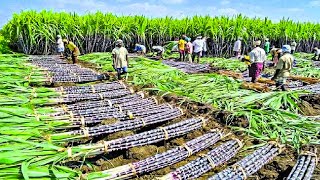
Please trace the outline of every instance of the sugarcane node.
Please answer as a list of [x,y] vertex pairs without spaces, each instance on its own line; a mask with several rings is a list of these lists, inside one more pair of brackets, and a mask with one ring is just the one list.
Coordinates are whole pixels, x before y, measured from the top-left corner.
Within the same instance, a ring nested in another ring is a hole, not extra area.
[[236,164],[232,166],[233,170],[237,170],[239,167],[239,169],[243,175],[243,179],[247,179],[247,174],[245,169],[241,166],[237,164]]
[[124,112],[122,111],[122,107],[119,105],[117,105],[118,108],[120,113]]
[[213,160],[209,155],[205,154],[200,154],[200,157],[206,158],[207,159],[209,163],[213,170],[216,166]]
[[146,125],[145,120],[144,122],[143,118],[139,119],[142,121],[143,125],[144,128]]

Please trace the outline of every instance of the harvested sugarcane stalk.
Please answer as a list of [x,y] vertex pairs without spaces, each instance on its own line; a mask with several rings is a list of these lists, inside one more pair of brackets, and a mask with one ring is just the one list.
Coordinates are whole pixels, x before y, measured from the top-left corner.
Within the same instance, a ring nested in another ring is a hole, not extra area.
[[255,151],[252,154],[247,156],[232,166],[217,174],[208,179],[211,180],[215,180],[234,179],[247,179],[247,177],[253,174],[263,167],[264,165],[268,163],[283,150],[283,146],[277,144],[272,142],[273,143],[269,143]]
[[82,145],[73,147],[68,149],[68,157],[74,157],[93,156],[101,154],[130,148],[135,147],[152,144],[165,140],[176,137],[181,136],[200,128],[205,127],[207,120],[203,119],[187,119],[187,120],[164,127],[157,128],[149,131],[144,132],[130,136],[109,141],[102,141],[88,146]]
[[53,134],[51,137],[52,140],[61,140],[65,141],[77,139],[93,137],[95,136],[109,134],[121,131],[127,130],[131,130],[147,126],[153,124],[164,122],[174,119],[182,115],[179,109],[172,109],[172,110],[164,112],[164,113],[154,115],[143,118],[138,118],[133,120],[125,121],[118,122],[110,125],[105,125],[96,127],[84,128],[83,128],[79,130],[70,131],[65,133]]
[[178,69],[186,73],[191,74],[201,73],[205,72],[209,72],[211,69],[210,65],[208,64],[200,64],[185,62],[178,62],[171,60],[163,60],[162,63],[167,65]]
[[261,92],[268,92],[270,91],[270,87],[269,89],[268,85],[260,83],[243,82],[242,82],[241,87],[241,88],[245,89],[258,91]]
[[232,140],[225,143],[207,153],[208,154],[201,155],[201,157],[181,167],[180,167],[174,171],[160,178],[162,180],[180,180],[195,179],[199,177],[203,174],[220,165],[226,162],[230,159],[235,156],[242,146],[242,142],[240,140],[236,139],[237,140]]
[[291,75],[289,78],[293,80],[297,80],[295,81],[299,80],[306,83],[311,84],[315,84],[320,83],[320,79],[316,78],[304,77],[299,76],[295,76]]
[[203,135],[199,137],[187,142],[183,145],[162,153],[137,162],[107,170],[102,172],[93,173],[87,174],[87,178],[96,180],[105,179],[111,180],[112,179],[129,179],[139,175],[154,171],[171,165],[179,162],[189,157],[194,154],[207,148],[213,145],[217,142],[222,138],[224,134],[216,130]]
[[103,83],[87,86],[73,86],[65,87],[61,86],[60,88],[56,88],[56,92],[57,91],[63,94],[72,94],[91,93],[98,93],[110,91],[122,89],[124,89],[127,87],[117,82],[112,82],[110,83]]
[[318,160],[316,152],[317,152],[317,149],[315,147],[315,152],[302,152],[299,156],[296,164],[295,165],[287,178],[287,180],[310,180],[314,171],[314,170],[318,163]]

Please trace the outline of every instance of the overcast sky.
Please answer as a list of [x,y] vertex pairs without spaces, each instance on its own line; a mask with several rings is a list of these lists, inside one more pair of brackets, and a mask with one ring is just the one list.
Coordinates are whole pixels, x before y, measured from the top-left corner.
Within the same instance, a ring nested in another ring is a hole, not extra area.
[[278,21],[283,17],[287,17],[295,21],[303,21],[320,22],[320,0],[236,0],[1,0],[0,13],[0,27],[4,25],[11,17],[13,13],[17,13],[23,10],[37,10],[39,11],[44,9],[48,10],[74,12],[81,14],[88,12],[102,11],[103,12],[110,12],[121,15],[138,15],[142,14],[151,17],[161,17],[165,16],[182,17],[197,15],[204,15],[217,16],[222,15],[233,16],[240,13],[250,17],[268,17],[274,21]]

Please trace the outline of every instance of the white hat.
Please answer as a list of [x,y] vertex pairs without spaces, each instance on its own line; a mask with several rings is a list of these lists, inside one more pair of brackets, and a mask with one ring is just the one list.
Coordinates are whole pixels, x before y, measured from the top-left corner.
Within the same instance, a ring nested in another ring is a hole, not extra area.
[[291,48],[290,45],[283,45],[282,50],[282,52],[285,52],[290,53],[291,52]]
[[61,38],[61,35],[57,35],[57,38]]
[[118,39],[115,43],[116,45],[123,44],[123,41],[120,39]]

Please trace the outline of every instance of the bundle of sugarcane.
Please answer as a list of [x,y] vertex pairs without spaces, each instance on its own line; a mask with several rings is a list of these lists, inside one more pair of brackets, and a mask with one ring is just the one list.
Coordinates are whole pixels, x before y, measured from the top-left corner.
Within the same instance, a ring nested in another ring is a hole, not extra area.
[[210,180],[214,180],[231,179],[245,179],[256,172],[266,164],[268,163],[276,156],[282,151],[282,146],[275,143],[268,143],[262,147],[252,153],[251,155],[247,156],[232,166],[217,174],[208,179]]
[[232,140],[225,143],[216,148],[199,158],[185,165],[166,175],[159,179],[164,180],[178,180],[191,179],[195,179],[199,177],[203,174],[220,165],[226,162],[233,157],[234,157],[239,150],[242,146],[242,142],[237,139],[236,140]]
[[[134,147],[147,145],[156,143],[165,140],[176,137],[181,136],[193,131],[201,128],[206,125],[207,120],[200,118],[196,119],[188,119],[178,123],[144,132],[130,136],[109,141],[104,141],[100,142],[87,146],[83,145],[70,148],[68,149],[69,157],[81,157],[87,155],[96,155],[110,152],[115,151],[127,149]],[[77,152],[80,148],[81,151],[77,153],[72,155],[73,149]]]
[[168,121],[176,118],[182,115],[179,109],[171,109],[171,110],[164,112],[160,114],[157,114],[143,118],[137,118],[132,120],[126,121],[122,121],[109,125],[104,125],[95,127],[83,128],[79,130],[70,131],[65,133],[60,133],[51,135],[51,139],[59,141],[60,140],[66,141],[71,140],[92,137],[102,135],[109,134],[126,130],[131,130],[144,127],[150,125],[154,124]]
[[110,91],[121,89],[125,89],[126,87],[125,85],[118,82],[110,82],[108,83],[101,83],[88,86],[71,86],[65,87],[61,86],[60,88],[56,88],[55,90],[63,94],[73,94],[92,93],[98,93]]
[[295,165],[287,178],[287,180],[310,180],[312,177],[312,175],[316,166],[317,166],[318,162],[316,151],[316,149],[315,148],[315,152],[304,152],[299,155],[297,162]]
[[[71,123],[74,125],[81,125],[78,123],[82,122],[82,125],[85,125],[95,123],[99,123],[103,121],[103,120],[112,119],[117,119],[121,121],[132,119],[135,117],[139,117],[142,118],[157,114],[164,114],[164,113],[173,109],[173,107],[165,104],[166,105],[161,105],[147,106],[142,108],[138,107],[137,109],[128,107],[121,109],[121,106],[115,107],[108,106],[88,109],[69,111],[54,113],[50,115],[49,116],[49,117],[53,117],[57,120],[62,120],[66,121],[70,119],[71,119]],[[178,108],[175,108],[175,110],[180,111],[181,111],[182,114],[182,110]],[[42,116],[43,119],[47,116]]]
[[67,105],[67,104],[62,105],[62,108],[59,110],[56,108],[55,108],[57,111],[71,111],[87,109],[91,109],[97,107],[103,107],[112,106],[115,104],[122,104],[130,102],[137,102],[143,99],[142,98],[140,95],[136,94],[127,95],[127,96],[111,99],[105,99],[97,101],[89,100],[90,101],[80,102],[75,102],[77,103]]
[[240,73],[234,72],[235,71],[223,70],[218,70],[218,72],[217,73],[221,75],[226,75],[224,76],[232,77],[238,79],[242,79],[243,77],[244,76]]
[[222,138],[223,134],[216,130],[203,135],[199,137],[187,142],[181,146],[175,148],[165,152],[148,158],[137,162],[115,168],[101,172],[93,173],[88,174],[87,178],[96,180],[101,179],[128,179],[138,175],[154,171],[171,165],[179,162],[189,157],[194,154],[207,148],[211,146],[217,142]]
[[268,92],[270,91],[270,87],[269,89],[268,85],[260,83],[243,82],[242,82],[241,87],[241,88],[245,89],[258,91],[261,92]]
[[55,102],[59,104],[66,103],[71,103],[88,100],[95,100],[112,99],[122,97],[133,93],[126,89],[121,89],[119,90],[110,91],[106,92],[98,93],[92,94],[94,93],[84,94],[73,94],[63,95],[58,98],[59,99],[54,99],[54,103]]
[[200,64],[185,62],[178,62],[170,60],[163,60],[162,63],[167,65],[178,69],[186,73],[193,74],[197,73],[206,72],[210,70],[211,68],[209,64]]

